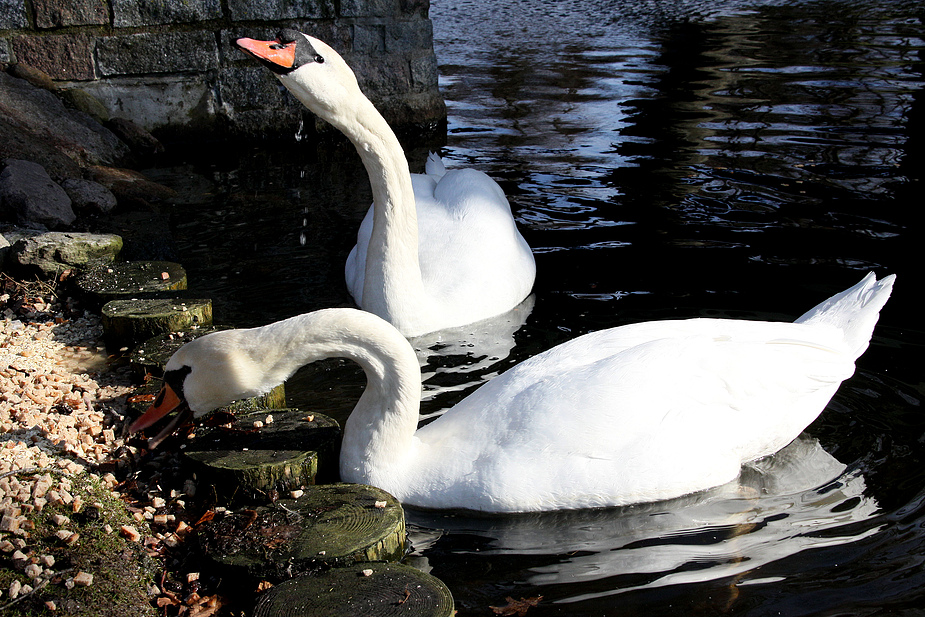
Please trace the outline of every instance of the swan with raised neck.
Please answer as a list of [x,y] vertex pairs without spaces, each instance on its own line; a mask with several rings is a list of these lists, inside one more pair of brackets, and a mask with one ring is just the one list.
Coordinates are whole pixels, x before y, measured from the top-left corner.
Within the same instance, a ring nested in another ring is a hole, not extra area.
[[[418,429],[421,380],[415,352],[401,334],[378,316],[352,308],[325,309],[253,329],[221,331],[194,340],[178,350],[166,364],[165,385],[155,404],[129,428],[134,432],[152,425],[176,407],[198,417],[230,402],[268,391],[306,363],[334,356],[350,358],[364,369],[368,384],[345,425],[340,465],[342,480],[381,487],[407,505],[431,508],[511,512],[615,506],[673,498],[733,481],[744,463],[772,454],[787,445],[819,415],[867,347],[881,309],[889,297],[894,276],[877,280],[871,273],[857,285],[825,301],[792,323],[714,319],[671,320],[639,323],[587,334],[533,357],[488,382],[432,422]],[[153,446],[173,430],[177,420],[154,438]]]
[[479,321],[508,312],[528,296],[536,273],[532,253],[516,227],[506,198],[498,185],[484,174],[474,170],[446,170],[438,156],[430,155],[426,175],[411,174],[399,140],[380,113],[360,89],[356,77],[343,58],[324,42],[294,30],[284,29],[273,42],[239,38],[237,45],[269,67],[299,101],[348,137],[360,155],[370,181],[374,203],[360,229],[358,241],[347,261],[345,272],[349,290],[360,307],[384,318],[409,337]]

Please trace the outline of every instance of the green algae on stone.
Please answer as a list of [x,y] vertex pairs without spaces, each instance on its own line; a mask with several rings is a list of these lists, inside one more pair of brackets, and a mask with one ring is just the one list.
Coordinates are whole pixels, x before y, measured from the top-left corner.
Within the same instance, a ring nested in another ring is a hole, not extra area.
[[366,561],[396,561],[404,555],[406,544],[404,512],[394,497],[375,487],[352,484],[310,486],[299,499],[279,501],[271,505],[228,512],[198,526],[197,537],[204,554],[232,574],[259,580],[279,581],[295,575],[334,566],[344,566]]
[[338,465],[339,425],[329,417],[296,409],[264,409],[223,418],[229,424],[200,429],[184,450],[183,456],[191,465],[201,485],[205,484],[210,494],[204,496],[218,503],[246,500],[264,501],[274,496],[287,497],[291,491],[315,484],[317,475],[321,474],[323,479],[335,478]]
[[120,299],[150,297],[161,297],[166,293],[187,290],[187,275],[185,270],[180,264],[166,261],[131,261],[111,263],[95,263],[82,269],[75,278],[75,283],[84,300],[94,307],[99,307],[112,300]]
[[111,300],[102,307],[102,322],[107,346],[111,349],[130,348],[159,334],[208,326],[212,326],[212,307],[211,300],[205,299],[154,299]]
[[410,566],[396,563],[370,563],[332,569],[323,573],[296,577],[273,587],[261,597],[253,613],[254,617],[342,617],[348,615],[374,615],[378,617],[404,616],[409,617],[451,617],[454,613],[454,602],[450,591],[442,581]]

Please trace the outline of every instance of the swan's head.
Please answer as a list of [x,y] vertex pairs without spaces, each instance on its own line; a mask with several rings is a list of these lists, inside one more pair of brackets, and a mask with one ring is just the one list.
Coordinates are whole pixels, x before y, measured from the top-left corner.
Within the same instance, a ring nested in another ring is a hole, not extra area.
[[292,29],[282,29],[273,41],[264,41],[247,38],[237,39],[236,45],[268,67],[293,94],[309,109],[329,121],[342,110],[350,107],[350,103],[362,94],[353,71],[336,51],[320,40]]
[[186,421],[192,418],[199,418],[218,408],[238,400],[258,395],[268,390],[266,371],[261,371],[253,354],[248,353],[248,346],[242,335],[245,330],[229,330],[210,334],[188,343],[175,352],[166,365],[161,389],[155,400],[145,413],[134,421],[129,428],[129,432],[133,433],[152,426],[174,411],[174,417],[158,435],[149,440],[150,447],[154,448]]

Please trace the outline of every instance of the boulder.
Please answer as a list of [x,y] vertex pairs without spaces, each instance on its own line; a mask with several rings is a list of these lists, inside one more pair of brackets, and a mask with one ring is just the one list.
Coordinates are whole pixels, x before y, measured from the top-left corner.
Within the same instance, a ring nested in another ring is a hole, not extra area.
[[62,182],[61,186],[70,198],[73,206],[77,211],[87,211],[97,213],[109,213],[117,206],[117,200],[113,193],[106,187],[96,182],[89,180],[71,178]]
[[110,165],[119,164],[130,154],[128,146],[88,114],[69,108],[53,93],[0,70],[0,159],[11,158],[31,160],[41,163],[55,179],[81,176],[81,167],[96,164]]
[[21,266],[39,269],[44,274],[53,276],[65,270],[84,265],[97,261],[113,261],[122,249],[122,239],[119,235],[66,232],[49,232],[29,237],[23,238],[15,242],[11,249],[10,258]]
[[6,160],[6,166],[0,174],[0,217],[21,224],[39,224],[53,229],[69,226],[77,219],[71,206],[71,199],[61,186],[54,182],[42,166],[32,161],[14,160]]

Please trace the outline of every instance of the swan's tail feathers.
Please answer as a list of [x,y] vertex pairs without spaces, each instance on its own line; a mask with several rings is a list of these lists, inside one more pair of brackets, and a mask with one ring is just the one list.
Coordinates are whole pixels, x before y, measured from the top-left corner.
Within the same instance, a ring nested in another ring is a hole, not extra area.
[[795,323],[811,323],[830,324],[844,330],[845,340],[854,351],[855,359],[861,355],[867,348],[881,310],[889,298],[896,275],[890,275],[878,280],[871,271],[858,284],[832,297],[818,305],[797,319]]
[[428,156],[425,166],[425,171],[427,175],[433,176],[437,179],[441,178],[446,172],[446,167],[441,157],[437,153],[431,152]]

